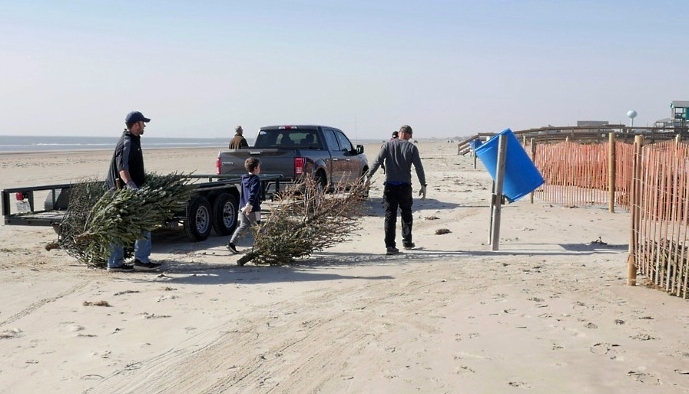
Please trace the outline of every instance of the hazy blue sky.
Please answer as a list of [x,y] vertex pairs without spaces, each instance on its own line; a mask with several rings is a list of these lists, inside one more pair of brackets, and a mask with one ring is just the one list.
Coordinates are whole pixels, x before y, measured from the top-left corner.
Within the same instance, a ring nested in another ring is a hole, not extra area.
[[0,135],[72,135],[107,136],[120,134],[127,111],[139,110],[152,119],[146,135],[182,137],[231,137],[234,125],[242,124],[251,137],[260,126],[279,124],[326,124],[341,128],[353,138],[385,138],[402,124],[412,124],[416,138],[458,136],[550,125],[574,125],[578,119],[628,123],[627,110],[638,111],[634,124],[642,127],[669,116],[671,100],[689,100],[689,39],[686,2],[662,0],[636,1],[497,0],[445,1],[306,0],[296,1],[161,1],[16,1],[0,0]]

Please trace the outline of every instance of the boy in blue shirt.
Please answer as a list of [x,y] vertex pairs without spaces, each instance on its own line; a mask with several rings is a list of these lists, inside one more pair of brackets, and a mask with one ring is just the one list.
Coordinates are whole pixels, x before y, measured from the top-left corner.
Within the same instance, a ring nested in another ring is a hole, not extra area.
[[249,173],[242,175],[242,191],[240,199],[239,225],[231,237],[227,247],[234,254],[240,253],[236,248],[236,243],[241,234],[252,225],[256,223],[260,218],[260,180],[258,175],[260,174],[260,160],[254,157],[246,158],[245,164],[245,168]]

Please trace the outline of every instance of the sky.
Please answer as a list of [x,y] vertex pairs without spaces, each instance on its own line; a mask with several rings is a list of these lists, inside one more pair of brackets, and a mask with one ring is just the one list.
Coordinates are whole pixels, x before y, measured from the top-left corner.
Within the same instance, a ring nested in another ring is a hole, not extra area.
[[151,119],[146,136],[230,138],[236,125],[242,125],[248,137],[262,126],[289,124],[321,124],[340,128],[353,139],[386,138],[403,124],[412,125],[415,138],[444,138],[548,126],[573,126],[580,120],[604,120],[616,124],[629,124],[628,111],[636,110],[635,126],[652,126],[657,119],[670,117],[672,100],[689,100],[689,45],[685,1],[541,0],[457,0],[453,1],[299,0],[269,1],[87,0],[0,0],[0,135],[53,136],[117,136],[123,130],[126,113],[137,109]]

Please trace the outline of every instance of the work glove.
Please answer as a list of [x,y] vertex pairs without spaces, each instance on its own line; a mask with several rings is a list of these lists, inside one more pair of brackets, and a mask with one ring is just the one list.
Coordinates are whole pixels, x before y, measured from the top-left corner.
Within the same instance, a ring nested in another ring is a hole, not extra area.
[[131,190],[134,191],[138,191],[139,189],[135,182],[131,181],[130,181],[126,183],[126,187]]
[[425,200],[426,196],[426,185],[422,185],[419,191],[419,196],[421,196],[421,199],[424,200]]
[[242,211],[245,215],[249,215],[252,211],[252,207],[251,204],[247,203],[247,204],[242,210]]

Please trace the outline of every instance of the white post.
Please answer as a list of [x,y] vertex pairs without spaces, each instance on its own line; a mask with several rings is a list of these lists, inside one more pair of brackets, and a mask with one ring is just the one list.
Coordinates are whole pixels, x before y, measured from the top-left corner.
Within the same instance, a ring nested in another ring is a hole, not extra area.
[[492,214],[491,243],[492,250],[495,251],[499,249],[500,222],[502,201],[503,181],[504,181],[505,163],[508,137],[505,135],[499,135],[495,185],[494,192],[492,198],[494,202]]

